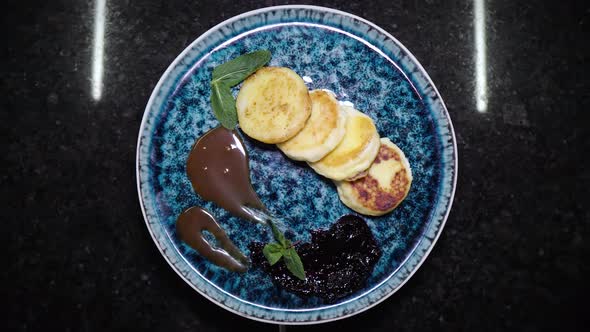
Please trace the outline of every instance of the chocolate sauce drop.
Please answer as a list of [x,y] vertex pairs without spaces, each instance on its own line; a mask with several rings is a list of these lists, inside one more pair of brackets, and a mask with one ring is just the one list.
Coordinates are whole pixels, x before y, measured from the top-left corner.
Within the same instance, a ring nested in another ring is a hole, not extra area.
[[[243,272],[247,271],[249,263],[248,259],[234,244],[209,212],[199,207],[191,207],[185,211],[178,217],[176,225],[177,233],[182,240],[214,264],[236,272]],[[202,233],[204,230],[209,231],[217,240],[221,248],[215,248],[204,238]]]
[[252,187],[250,180],[248,157],[243,143],[237,132],[220,126],[211,130],[197,140],[191,151],[186,164],[187,172],[195,192],[205,200],[212,201],[232,214],[245,219],[253,220],[252,216],[245,207],[251,207],[263,211],[267,211]]
[[[250,182],[248,157],[244,145],[237,132],[220,126],[209,131],[197,140],[192,149],[187,160],[186,170],[195,192],[205,200],[212,201],[235,216],[260,222],[265,215],[266,209],[254,191]],[[177,231],[181,239],[214,264],[225,268],[231,271],[244,272],[248,269],[249,259],[236,247],[210,213],[200,207],[191,207],[178,217],[176,225]],[[202,230],[210,231],[219,242],[221,248],[215,248],[203,238]]]

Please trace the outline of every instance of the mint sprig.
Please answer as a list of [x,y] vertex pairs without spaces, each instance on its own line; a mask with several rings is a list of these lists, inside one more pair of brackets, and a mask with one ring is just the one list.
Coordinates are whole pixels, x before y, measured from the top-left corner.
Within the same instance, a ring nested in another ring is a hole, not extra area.
[[270,226],[274,237],[277,242],[269,243],[264,246],[263,253],[271,266],[277,263],[282,257],[287,268],[293,275],[302,280],[306,280],[306,276],[303,264],[291,241],[287,240],[284,235],[271,220],[267,220],[267,222]]
[[237,112],[235,104],[235,100],[231,92],[231,88],[244,80],[253,73],[267,63],[271,57],[271,53],[266,50],[260,50],[242,55],[218,66],[213,70],[211,84],[211,103],[214,114],[218,120],[225,128],[234,129],[238,122]]
[[235,100],[231,92],[230,88],[222,84],[211,84],[211,103],[214,114],[220,123],[226,128],[231,129],[235,128],[238,122],[236,104]]
[[266,258],[267,259],[271,266],[277,263],[281,258],[284,254],[284,250],[285,250],[283,246],[277,243],[269,243],[265,245],[263,249],[263,253]]
[[271,57],[270,51],[266,50],[260,50],[241,55],[234,59],[224,63],[214,68],[212,75],[212,84],[220,84],[220,83],[229,87],[233,87],[241,82],[257,70],[270,61]]

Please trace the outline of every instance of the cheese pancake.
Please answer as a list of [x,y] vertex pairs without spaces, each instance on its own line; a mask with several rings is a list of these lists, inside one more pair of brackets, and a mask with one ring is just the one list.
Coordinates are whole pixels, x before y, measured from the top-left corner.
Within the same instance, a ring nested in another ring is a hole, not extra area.
[[376,156],[380,146],[379,137],[375,124],[371,118],[351,107],[350,106],[339,106],[348,113],[348,118],[346,122],[346,131],[344,137],[337,147],[323,158],[316,162],[308,164],[318,173],[333,180],[342,180],[353,177],[369,168]]
[[379,216],[388,213],[397,207],[405,198],[409,192],[412,180],[412,175],[409,163],[403,152],[393,143],[387,138],[382,138],[378,154],[368,171],[366,177],[352,181],[335,181],[340,199],[347,206],[355,211],[366,215]]
[[302,161],[315,162],[321,159],[333,150],[342,140],[345,135],[347,112],[340,109],[338,102],[331,93],[321,90],[315,90],[310,92],[312,109],[310,117],[301,131],[292,138],[285,142],[277,144],[278,148],[286,154],[289,158]]
[[237,96],[236,105],[240,127],[248,136],[265,143],[273,144],[286,141],[295,136],[304,126],[311,114],[311,99],[306,85],[301,77],[291,69],[283,67],[263,67],[246,79]]

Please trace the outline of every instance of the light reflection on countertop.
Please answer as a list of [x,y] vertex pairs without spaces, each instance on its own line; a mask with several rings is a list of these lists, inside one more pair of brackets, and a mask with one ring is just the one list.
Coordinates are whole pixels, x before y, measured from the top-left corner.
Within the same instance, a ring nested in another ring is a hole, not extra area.
[[475,65],[475,92],[476,108],[478,112],[486,112],[488,107],[487,66],[487,58],[486,22],[485,0],[474,0],[473,9],[473,15],[474,37],[475,43],[474,47]]
[[104,65],[105,32],[106,10],[106,0],[95,0],[93,42],[92,62],[92,70],[91,87],[92,97],[95,101],[99,101],[102,96],[103,85]]

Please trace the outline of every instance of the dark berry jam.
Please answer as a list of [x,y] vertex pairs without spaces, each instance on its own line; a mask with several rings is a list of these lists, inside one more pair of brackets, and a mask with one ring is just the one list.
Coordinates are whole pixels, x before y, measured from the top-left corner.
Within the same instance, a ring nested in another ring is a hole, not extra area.
[[256,242],[249,245],[253,267],[261,268],[272,277],[273,282],[284,289],[302,296],[316,296],[322,298],[328,303],[332,303],[363,288],[375,265],[381,256],[381,252],[366,222],[360,217],[353,215],[346,215],[341,218],[327,230],[311,230],[312,243],[304,243],[296,246],[297,251],[304,265],[306,273],[306,280],[302,281],[293,276],[287,269],[284,263],[280,261],[273,266],[269,264],[262,252],[264,244]]

